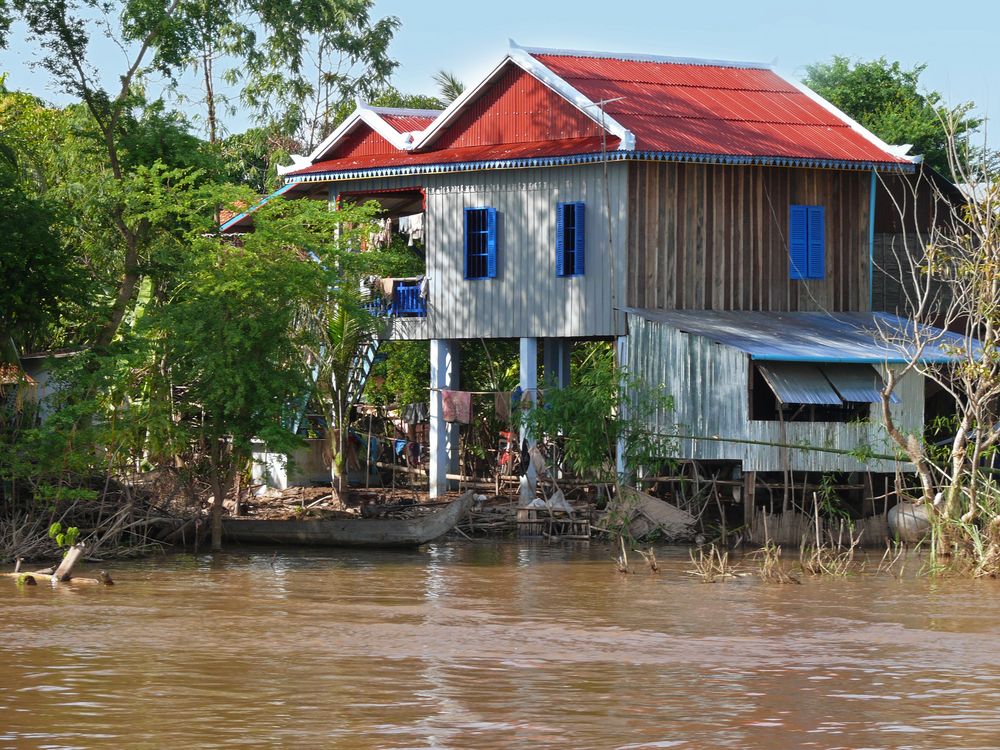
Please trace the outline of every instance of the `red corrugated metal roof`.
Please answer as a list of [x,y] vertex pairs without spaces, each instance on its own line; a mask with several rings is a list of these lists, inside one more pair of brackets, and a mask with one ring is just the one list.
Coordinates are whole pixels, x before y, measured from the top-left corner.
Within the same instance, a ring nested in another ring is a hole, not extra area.
[[400,149],[388,141],[381,135],[370,128],[367,123],[360,123],[330,151],[326,152],[328,155],[338,158],[357,155],[384,155],[400,153]]
[[624,98],[606,104],[605,112],[636,136],[636,150],[662,152],[869,162],[909,163],[890,154],[811,97],[766,68],[740,67],[604,57],[589,57],[577,54],[537,53],[533,57],[592,101]]
[[600,136],[601,126],[571,103],[515,64],[508,64],[484,93],[471,103],[448,125],[429,148],[434,149],[446,149],[493,144],[549,141]]
[[[459,148],[449,148],[419,153],[403,152],[387,155],[360,155],[318,162],[306,168],[289,173],[290,177],[329,172],[347,172],[382,167],[443,164],[566,156],[582,154],[600,153],[603,140],[599,137],[589,137],[504,144],[491,144]],[[615,150],[620,142],[614,137],[608,137],[605,145],[608,150]]]
[[406,114],[384,114],[380,113],[381,118],[398,132],[403,133],[417,131],[421,131],[430,125],[437,118],[433,116]]

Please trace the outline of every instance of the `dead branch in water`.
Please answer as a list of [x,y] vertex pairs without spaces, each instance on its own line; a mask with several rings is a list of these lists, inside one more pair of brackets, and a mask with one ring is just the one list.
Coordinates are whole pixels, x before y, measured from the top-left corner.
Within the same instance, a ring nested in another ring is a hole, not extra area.
[[697,557],[692,549],[689,554],[694,570],[685,571],[691,575],[697,576],[705,583],[721,582],[738,577],[736,567],[729,562],[729,551],[722,552],[713,544],[709,547],[707,555],[704,548],[698,548]]

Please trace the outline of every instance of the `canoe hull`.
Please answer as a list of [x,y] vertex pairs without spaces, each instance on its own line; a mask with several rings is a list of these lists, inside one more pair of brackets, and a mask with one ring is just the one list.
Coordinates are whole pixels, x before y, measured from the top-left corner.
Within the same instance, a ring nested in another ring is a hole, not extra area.
[[435,512],[420,518],[408,519],[370,519],[302,520],[265,520],[230,518],[223,518],[223,537],[230,542],[250,544],[310,545],[354,547],[413,547],[432,541],[449,532],[468,512],[473,500],[472,492],[468,492],[455,501]]

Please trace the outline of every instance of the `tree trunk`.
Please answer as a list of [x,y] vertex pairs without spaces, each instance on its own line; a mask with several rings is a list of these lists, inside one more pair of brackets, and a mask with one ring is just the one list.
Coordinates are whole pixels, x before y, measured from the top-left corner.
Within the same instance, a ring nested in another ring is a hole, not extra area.
[[336,499],[343,504],[347,503],[348,487],[347,475],[348,471],[346,451],[344,446],[343,431],[336,429],[330,432],[331,442],[331,487]]
[[225,495],[221,483],[218,478],[217,472],[213,471],[212,481],[214,496],[210,512],[211,538],[211,550],[214,552],[222,550],[222,514]]

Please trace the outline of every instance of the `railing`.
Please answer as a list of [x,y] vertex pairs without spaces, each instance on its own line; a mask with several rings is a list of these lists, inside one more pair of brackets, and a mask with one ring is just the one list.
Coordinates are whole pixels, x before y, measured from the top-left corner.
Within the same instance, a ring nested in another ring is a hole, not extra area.
[[411,283],[399,282],[395,287],[393,297],[394,317],[425,317],[427,313],[426,301],[420,294],[420,283]]
[[364,306],[373,315],[379,317],[426,317],[427,313],[426,301],[420,294],[420,282],[397,282],[393,291],[392,303],[387,303],[383,298],[374,298]]

